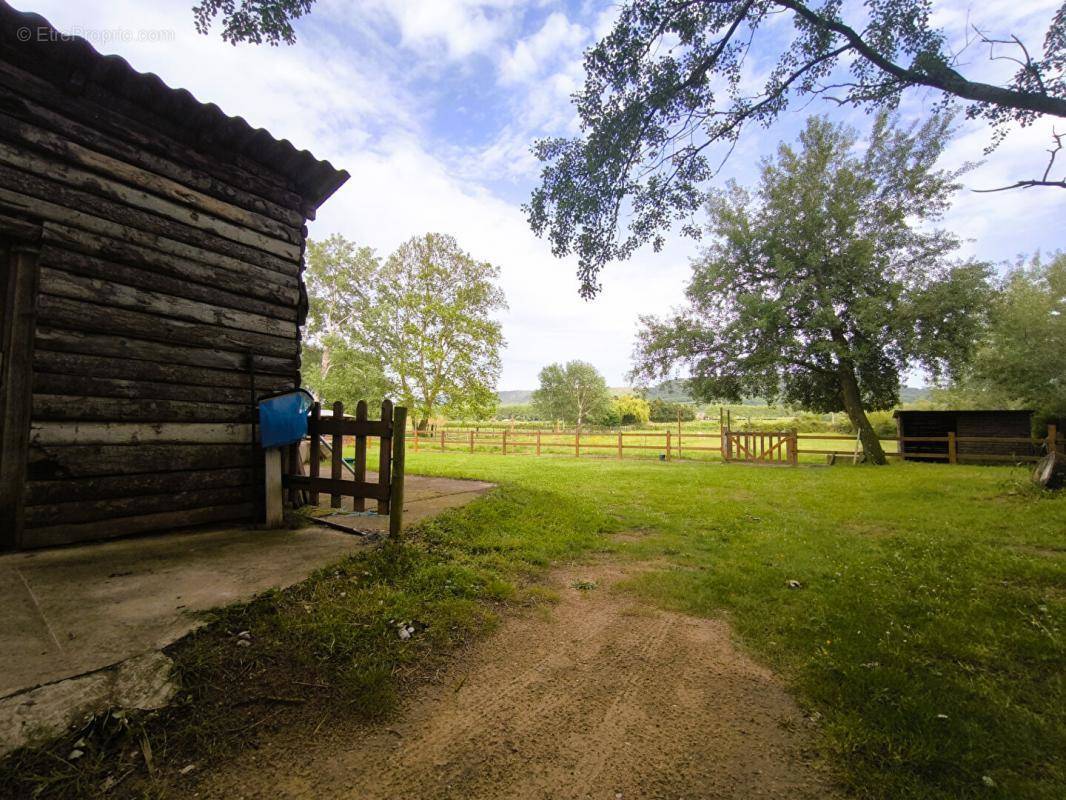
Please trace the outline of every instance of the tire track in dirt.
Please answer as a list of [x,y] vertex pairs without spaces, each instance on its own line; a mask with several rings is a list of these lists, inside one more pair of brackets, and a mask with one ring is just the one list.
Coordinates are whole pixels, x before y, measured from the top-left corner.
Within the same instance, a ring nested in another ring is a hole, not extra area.
[[[647,567],[599,565],[561,569],[551,576],[563,599],[548,615],[533,613],[509,617],[495,634],[470,649],[439,682],[416,691],[397,719],[349,738],[325,741],[267,740],[255,759],[248,755],[201,779],[195,788],[201,798],[364,798],[370,800],[587,798],[814,798],[834,795],[824,774],[806,754],[811,742],[800,711],[772,674],[734,648],[727,623],[654,610],[610,589],[614,584]],[[596,580],[598,588],[584,592],[571,586],[575,580]]]

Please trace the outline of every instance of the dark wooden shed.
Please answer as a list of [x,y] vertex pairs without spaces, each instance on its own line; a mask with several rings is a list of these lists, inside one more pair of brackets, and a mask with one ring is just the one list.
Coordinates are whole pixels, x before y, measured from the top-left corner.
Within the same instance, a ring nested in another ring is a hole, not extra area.
[[[1037,455],[1038,447],[1032,441],[1032,410],[899,410],[894,414],[900,439],[900,450],[905,460],[949,461],[949,434],[954,440],[957,461],[1005,461],[1016,457],[1029,458]],[[933,441],[906,441],[912,437]]]
[[299,328],[307,307],[301,275],[307,221],[349,174],[151,75],[139,73],[118,56],[102,56],[82,39],[60,35],[40,16],[15,11],[0,0],[0,302],[3,311],[0,374],[0,549],[29,548],[221,521],[250,521],[259,513],[257,473],[262,466],[254,439],[255,398],[299,383]]

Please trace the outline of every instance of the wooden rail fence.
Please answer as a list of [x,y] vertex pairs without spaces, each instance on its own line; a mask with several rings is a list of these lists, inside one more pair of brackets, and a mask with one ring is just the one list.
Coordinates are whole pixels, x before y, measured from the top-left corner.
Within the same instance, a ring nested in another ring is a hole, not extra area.
[[[319,505],[322,494],[329,494],[331,508],[342,508],[342,497],[352,497],[354,511],[364,511],[367,499],[375,501],[377,513],[390,515],[390,535],[398,535],[402,527],[405,463],[405,435],[394,435],[399,431],[405,431],[407,410],[403,407],[394,408],[387,398],[382,404],[380,418],[370,421],[366,401],[359,401],[354,418],[345,416],[343,404],[338,401],[333,404],[331,416],[322,417],[320,403],[313,403],[308,416],[308,475],[303,474],[303,458],[297,445],[290,446],[288,468],[283,477],[283,486],[289,493],[290,502],[296,507],[303,500],[314,506]],[[379,439],[376,483],[367,481],[367,438]],[[323,437],[329,437],[330,477],[321,476],[323,457]],[[354,438],[354,461],[349,469],[343,458],[345,437]],[[342,477],[347,470],[354,476],[350,480]]]
[[[433,432],[405,431],[405,437],[417,453],[420,449],[480,451],[497,451],[505,455],[569,454],[574,456],[597,455],[622,459],[631,453],[638,457],[652,451],[665,461],[717,453],[725,461],[797,465],[800,455],[851,457],[862,451],[853,435],[787,432],[755,432],[723,430],[716,432],[677,432],[672,430],[613,432],[609,433],[573,431],[441,429]],[[1036,461],[1052,448],[1066,451],[1066,443],[1051,424],[1046,438],[1038,439],[1023,437],[961,437],[951,434],[941,437],[879,437],[880,442],[897,445],[897,452],[886,452],[887,457],[939,461],[951,464],[1001,461],[1014,463]],[[968,453],[958,445],[993,445],[1008,452]],[[811,447],[815,442],[848,442],[854,445],[849,449]],[[907,448],[908,444],[936,447],[936,452],[922,452]]]

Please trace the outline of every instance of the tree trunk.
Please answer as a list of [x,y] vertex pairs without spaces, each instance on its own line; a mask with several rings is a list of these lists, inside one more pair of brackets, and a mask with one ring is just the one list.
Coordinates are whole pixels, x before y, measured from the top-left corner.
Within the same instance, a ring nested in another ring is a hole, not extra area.
[[877,435],[867,417],[862,405],[857,379],[849,366],[841,365],[838,369],[840,383],[845,411],[858,433],[866,459],[869,463],[883,465],[887,463],[886,457]]

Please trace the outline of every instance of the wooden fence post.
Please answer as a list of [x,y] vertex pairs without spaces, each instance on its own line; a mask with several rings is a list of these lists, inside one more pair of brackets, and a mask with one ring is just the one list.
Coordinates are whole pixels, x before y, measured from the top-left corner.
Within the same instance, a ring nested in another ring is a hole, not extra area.
[[538,429],[536,432],[536,455],[539,456],[541,455],[541,431]]
[[415,452],[419,452],[419,431],[417,426],[417,422],[412,416],[412,428],[414,435],[414,448]]
[[1049,453],[1057,453],[1057,425],[1054,423],[1049,423],[1047,430],[1047,448]]
[[502,432],[502,455],[507,455],[507,440],[508,430],[504,429]]
[[791,466],[798,466],[798,429],[793,429],[790,434],[789,443],[789,462]]
[[[313,479],[320,477],[321,455],[321,446],[319,428],[319,423],[321,416],[321,402],[315,402],[312,406],[308,429],[308,433],[310,437],[309,456],[309,476]],[[317,506],[320,500],[318,490],[311,489],[309,496],[309,505]]]
[[403,407],[397,407],[394,412],[393,425],[394,436],[392,444],[392,473],[390,483],[389,528],[391,537],[398,538],[402,531],[404,492],[405,460],[405,437],[407,408]]
[[469,442],[470,452],[473,453],[475,452],[475,432],[472,428],[469,433]]
[[618,442],[617,446],[618,454],[618,459],[621,460],[623,459],[623,435],[621,431],[619,431],[618,436]]
[[666,460],[670,461],[672,457],[671,431],[667,428],[666,435]]
[[442,425],[440,433],[440,448],[443,452],[445,449],[445,429]]
[[[356,481],[364,482],[366,478],[367,440],[366,435],[356,435],[353,474]],[[368,407],[365,399],[357,402],[356,417],[356,422],[366,422],[368,418]],[[353,499],[353,511],[365,511],[365,499],[361,497]]]
[[[392,441],[396,432],[392,426],[393,414],[393,406],[391,400],[386,398],[382,403],[380,420],[383,426],[388,426],[387,434],[379,438],[379,452],[378,483],[387,487],[391,476],[391,455]],[[390,494],[385,494],[377,501],[377,510],[379,514],[390,513]]]
[[575,429],[575,457],[580,457],[580,427]]
[[269,528],[277,528],[282,526],[284,521],[282,479],[282,448],[269,448],[264,451],[265,464],[264,469],[265,513],[265,525]]
[[[342,401],[335,401],[332,408],[332,419],[335,425],[331,440],[332,459],[331,464],[331,479],[336,480],[342,480],[343,458],[343,436],[341,432],[340,423],[344,416],[344,407]],[[331,508],[342,508],[342,495],[338,493],[331,493]]]

